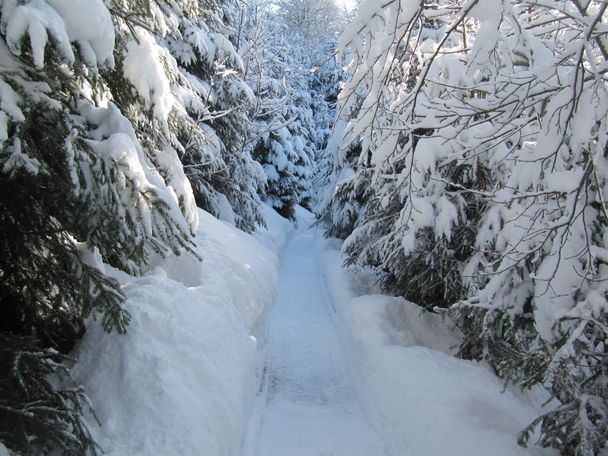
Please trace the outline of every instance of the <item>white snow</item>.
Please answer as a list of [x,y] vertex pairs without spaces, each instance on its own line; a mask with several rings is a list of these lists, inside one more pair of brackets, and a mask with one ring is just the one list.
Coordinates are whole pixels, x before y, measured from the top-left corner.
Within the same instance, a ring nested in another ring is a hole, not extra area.
[[21,122],[25,120],[25,118],[19,106],[22,101],[21,95],[14,91],[12,87],[4,81],[0,79],[0,108],[9,117],[16,122]]
[[[0,148],[8,138],[8,127],[9,121],[22,122],[26,119],[19,106],[22,102],[21,96],[7,83],[4,80],[0,79]],[[3,61],[3,65],[9,63]]]
[[[360,456],[530,455],[556,454],[549,450],[520,448],[516,442],[517,433],[539,413],[529,397],[503,388],[502,382],[485,366],[453,357],[459,336],[441,319],[400,298],[370,293],[372,279],[343,270],[339,242],[322,240],[311,215],[298,207],[298,230],[285,247],[280,270],[277,255],[290,237],[291,225],[270,209],[263,207],[269,228],[250,236],[200,210],[197,243],[203,263],[190,256],[173,257],[158,264],[152,272],[138,279],[116,271],[110,272],[119,279],[128,298],[126,305],[133,318],[126,335],[106,334],[93,323],[78,349],[80,359],[72,371],[85,387],[101,420],[101,427],[92,424],[94,435],[108,455],[174,454],[216,456]],[[276,297],[277,284],[280,296],[267,320],[266,315]]]
[[[172,211],[173,220],[183,221],[183,228],[195,231],[198,225],[198,217],[196,205],[189,181],[186,177],[176,152],[173,148],[168,147],[156,154],[156,165],[165,171],[166,179],[161,176],[158,170],[150,165],[132,126],[128,120],[113,103],[109,102],[107,107],[98,107],[83,102],[79,107],[79,111],[87,121],[96,127],[90,133],[93,139],[87,141],[90,146],[94,148],[101,158],[105,160],[115,160],[123,165],[120,169],[123,176],[119,183],[125,186],[125,177],[133,182],[136,190],[154,189],[155,193],[161,197]],[[150,217],[149,209],[143,201],[139,208],[142,212],[141,217]],[[130,209],[135,211],[134,207]]]
[[99,65],[114,66],[113,54],[115,38],[114,28],[110,13],[102,0],[47,0],[48,4],[54,8],[63,18],[70,41],[78,43],[81,52],[87,64],[95,69]]
[[270,229],[256,234],[265,244],[200,210],[201,223],[197,235],[197,251],[205,259],[202,263],[187,254],[159,263],[152,273],[136,278],[113,270],[127,296],[126,307],[133,317],[126,335],[106,334],[93,322],[78,349],[79,359],[73,370],[75,377],[83,383],[101,422],[101,428],[93,424],[93,434],[108,455],[149,455],[153,454],[227,456],[237,454],[240,444],[243,424],[254,394],[258,338],[264,334],[258,327],[275,298],[278,266],[277,254],[291,226],[277,215],[269,217]]
[[124,75],[131,82],[147,105],[153,108],[154,115],[162,122],[168,122],[169,113],[176,102],[171,92],[170,83],[165,68],[169,66],[169,62],[174,63],[173,58],[166,49],[158,45],[153,37],[149,32],[139,27],[136,30],[136,38],[129,41],[126,46],[126,53],[124,61]]
[[536,447],[528,449],[519,447],[516,441],[518,432],[538,415],[537,410],[527,402],[532,400],[516,392],[504,390],[502,382],[484,365],[455,358],[453,352],[458,340],[451,330],[437,315],[425,313],[418,307],[404,299],[369,293],[364,276],[355,276],[341,268],[342,260],[337,243],[323,240],[319,237],[316,247],[325,288],[329,295],[333,317],[353,370],[352,375],[358,379],[359,395],[366,411],[381,434],[391,456],[415,455],[420,456],[465,455],[469,456],[551,454],[557,453]]
[[242,456],[310,456],[317,455],[350,456],[385,456],[384,445],[369,423],[359,403],[352,378],[336,333],[328,314],[329,304],[322,290],[321,279],[314,255],[314,231],[308,227],[315,220],[301,208],[299,212],[299,229],[287,246],[282,257],[278,300],[269,317],[267,358],[262,385],[243,446]]
[[102,0],[34,0],[20,5],[16,0],[6,0],[2,6],[2,26],[6,33],[6,41],[11,51],[16,55],[21,55],[21,39],[27,34],[32,52],[34,63],[38,68],[44,67],[45,49],[50,40],[60,54],[68,63],[72,63],[75,58],[71,45],[72,41],[77,43],[86,63],[96,71],[98,66],[114,66],[113,54],[115,35],[114,28],[110,14]]
[[64,22],[61,16],[43,0],[33,0],[26,4],[20,4],[15,0],[6,0],[2,6],[2,27],[6,32],[6,41],[12,53],[16,55],[21,55],[21,41],[24,35],[28,35],[34,63],[38,68],[42,68],[44,64],[44,58],[45,48],[51,36],[60,54],[70,63],[74,61],[74,56]]

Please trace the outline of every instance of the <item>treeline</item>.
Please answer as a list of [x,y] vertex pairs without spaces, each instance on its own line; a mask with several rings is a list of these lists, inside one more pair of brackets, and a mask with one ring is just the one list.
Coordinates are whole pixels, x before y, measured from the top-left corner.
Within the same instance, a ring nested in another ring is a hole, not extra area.
[[[333,69],[313,72],[328,55],[299,51],[299,38],[286,13],[297,9],[298,2],[286,0],[273,7],[261,2],[202,0],[70,0],[7,0],[0,3],[0,290],[0,441],[19,455],[57,451],[63,454],[93,454],[99,452],[81,415],[90,408],[84,391],[70,379],[68,354],[86,329],[85,319],[93,314],[107,331],[126,332],[130,320],[119,284],[106,274],[105,266],[140,275],[154,259],[193,250],[198,223],[197,206],[249,232],[264,224],[259,202],[266,200],[287,217],[293,217],[293,208],[310,200],[311,165],[327,137],[327,119],[317,113],[328,109],[321,93],[334,83]],[[332,41],[335,21],[316,39]]]
[[462,331],[461,357],[487,361],[504,381],[529,389],[540,386],[549,393],[544,413],[519,434],[520,445],[531,443],[557,448],[564,454],[593,455],[605,446],[608,435],[607,333],[608,253],[607,247],[608,101],[606,74],[608,47],[605,30],[606,3],[572,0],[555,2],[478,0],[425,3],[390,1],[365,3],[340,41],[340,51],[351,61],[348,79],[340,95],[340,117],[330,144],[335,156],[332,177],[334,188],[321,213],[330,235],[343,238],[348,265],[375,269],[386,290],[399,294],[431,311],[444,313]]

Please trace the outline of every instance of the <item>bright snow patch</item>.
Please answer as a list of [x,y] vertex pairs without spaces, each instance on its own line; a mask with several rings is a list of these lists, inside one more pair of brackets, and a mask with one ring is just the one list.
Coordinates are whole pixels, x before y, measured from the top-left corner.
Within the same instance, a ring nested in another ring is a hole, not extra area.
[[358,381],[362,402],[382,436],[392,456],[416,455],[425,456],[465,455],[469,456],[551,454],[557,453],[536,447],[527,449],[517,446],[517,434],[538,415],[538,411],[526,402],[530,399],[510,390],[505,391],[501,381],[483,365],[455,358],[452,354],[458,340],[437,315],[425,313],[417,306],[403,299],[381,295],[366,295],[369,288],[362,284],[362,276],[356,279],[341,268],[342,261],[339,251],[326,241],[319,240],[317,245],[321,270],[333,307],[333,314],[343,342],[343,346],[348,350],[354,374]]
[[78,43],[80,51],[89,66],[96,68],[97,64],[113,66],[114,62],[113,53],[115,41],[115,33],[111,15],[102,0],[46,0],[62,17],[70,40]]
[[315,218],[300,207],[297,212],[299,228],[285,249],[281,263],[279,298],[269,317],[267,356],[264,372],[264,380],[244,440],[242,456],[386,456],[383,442],[370,425],[358,401],[354,384],[335,330],[328,315],[329,306],[323,290],[314,252],[314,230],[309,228]]
[[168,66],[174,64],[173,59],[167,50],[157,44],[153,36],[145,30],[137,28],[136,39],[130,40],[126,46],[127,51],[124,61],[124,75],[131,82],[148,107],[153,107],[154,115],[162,122],[168,122],[169,114],[175,102],[170,86],[164,63]]
[[256,387],[257,339],[264,333],[256,328],[275,299],[278,268],[277,254],[289,225],[277,215],[269,220],[271,229],[258,235],[270,249],[254,238],[200,211],[200,226],[197,236],[198,253],[205,259],[202,263],[187,255],[170,259],[157,266],[153,272],[137,279],[115,271],[128,298],[126,306],[133,318],[126,335],[106,334],[93,322],[78,350],[80,359],[74,368],[75,377],[82,382],[96,410],[102,426],[92,425],[94,436],[108,455],[140,455],[163,454],[227,456],[236,454],[240,446],[242,427]]

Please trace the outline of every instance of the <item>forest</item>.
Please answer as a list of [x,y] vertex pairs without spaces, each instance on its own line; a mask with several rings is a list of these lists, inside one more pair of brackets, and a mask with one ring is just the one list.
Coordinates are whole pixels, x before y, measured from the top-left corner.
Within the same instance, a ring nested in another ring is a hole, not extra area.
[[[257,241],[280,252],[273,230],[281,218],[300,228],[303,210],[313,212],[316,229],[339,246],[344,268],[372,281],[379,293],[415,304],[418,313],[440,319],[457,338],[452,356],[488,369],[507,390],[542,398],[537,414],[510,437],[522,448],[547,448],[561,455],[602,455],[608,439],[608,205],[608,3],[601,0],[367,0],[350,5],[330,0],[0,0],[0,454],[105,454],[97,427],[111,421],[90,396],[89,376],[112,365],[94,363],[97,350],[144,347],[137,338],[143,310],[129,304],[140,287],[168,280],[207,286],[206,296],[217,292],[220,304],[200,309],[200,322],[231,311],[220,302],[237,302],[253,283],[265,301],[249,307],[271,308],[277,271],[234,282],[212,271],[249,252],[250,247],[231,250],[224,236]],[[243,340],[252,336],[266,309],[242,323]],[[240,334],[228,330],[216,339],[237,346]],[[154,314],[155,324],[172,323],[171,310]],[[268,253],[261,249],[254,260],[242,260],[249,270]],[[152,454],[123,448],[108,454]],[[229,456],[235,453],[208,450],[208,455]],[[201,267],[208,273],[190,280]]]

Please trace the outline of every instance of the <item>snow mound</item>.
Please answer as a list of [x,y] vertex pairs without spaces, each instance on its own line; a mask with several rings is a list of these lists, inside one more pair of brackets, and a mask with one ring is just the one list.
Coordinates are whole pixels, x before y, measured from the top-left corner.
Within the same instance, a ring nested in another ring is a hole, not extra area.
[[484,456],[489,454],[504,455],[536,455],[557,453],[536,447],[526,449],[517,445],[517,434],[538,415],[529,398],[517,392],[505,390],[502,382],[484,365],[455,358],[453,353],[458,341],[453,332],[439,316],[421,311],[419,307],[401,298],[378,295],[357,295],[357,289],[361,290],[361,278],[356,279],[343,269],[339,247],[333,242],[317,240],[317,253],[325,286],[333,307],[333,316],[352,367],[359,380],[358,387],[362,402],[373,423],[383,436],[390,454],[394,456],[413,455],[436,456],[453,455]]
[[75,377],[84,385],[102,425],[91,424],[94,436],[108,455],[146,455],[150,454],[224,456],[238,454],[243,428],[255,390],[258,340],[252,334],[253,328],[264,316],[276,297],[278,266],[278,250],[289,225],[277,216],[270,220],[270,229],[257,235],[278,247],[272,251],[257,240],[201,210],[197,239],[198,253],[205,259],[202,263],[188,255],[172,258],[157,265],[149,275],[136,278],[114,270],[127,296],[126,307],[133,317],[126,335],[107,334],[93,322],[78,349],[79,360],[73,370]]

